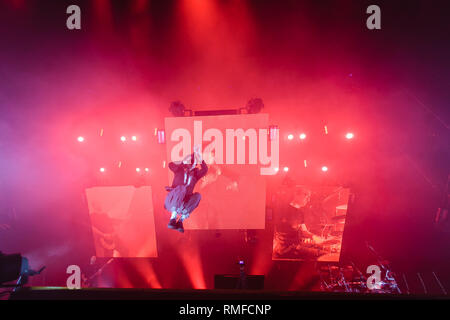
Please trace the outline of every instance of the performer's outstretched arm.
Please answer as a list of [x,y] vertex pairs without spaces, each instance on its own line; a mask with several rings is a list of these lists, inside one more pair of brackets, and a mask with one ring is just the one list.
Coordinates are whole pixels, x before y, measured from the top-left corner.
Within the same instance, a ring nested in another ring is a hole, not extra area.
[[190,154],[186,156],[182,161],[170,162],[168,166],[171,171],[176,172],[176,171],[181,169],[182,168],[182,164],[186,161],[192,157],[192,154]]
[[169,165],[169,169],[173,171],[174,172],[175,172],[180,169],[180,164],[178,164],[174,162],[170,162]]
[[207,174],[208,170],[208,167],[205,161],[203,160],[201,163],[201,168],[198,172],[198,177],[196,178],[200,179]]
[[174,172],[178,171],[181,167],[181,163],[171,162],[170,162],[168,166],[170,170]]
[[200,179],[207,174],[208,168],[207,164],[206,163],[202,158],[202,155],[200,150],[200,146],[194,146],[194,153],[196,160],[196,162],[201,164],[201,168],[198,172],[197,175],[197,179]]

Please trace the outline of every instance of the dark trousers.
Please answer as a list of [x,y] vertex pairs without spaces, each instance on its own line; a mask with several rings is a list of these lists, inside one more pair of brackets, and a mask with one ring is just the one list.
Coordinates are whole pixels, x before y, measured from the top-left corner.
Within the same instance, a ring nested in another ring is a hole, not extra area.
[[199,193],[194,193],[191,195],[186,195],[186,196],[183,203],[182,215],[186,218],[197,208],[201,200],[201,194]]
[[193,212],[193,210],[197,208],[199,204],[202,196],[198,193],[194,193],[189,195],[186,194],[186,188],[184,185],[180,185],[169,191],[168,195],[166,197],[165,204],[165,208],[172,213],[175,211],[181,214],[186,218]]

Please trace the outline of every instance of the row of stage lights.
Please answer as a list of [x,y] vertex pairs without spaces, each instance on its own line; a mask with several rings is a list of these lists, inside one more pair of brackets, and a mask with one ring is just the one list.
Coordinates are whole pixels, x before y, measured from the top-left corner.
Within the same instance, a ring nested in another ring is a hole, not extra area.
[[[143,168],[145,169],[137,168],[136,167],[136,172],[139,173],[144,173],[142,172],[149,173],[149,168]],[[328,168],[327,166],[323,166],[321,169],[321,171],[326,172],[328,172]],[[104,173],[106,172],[106,168],[103,167],[98,170],[102,173]],[[285,167],[284,166],[283,171],[287,173],[289,171],[289,167]],[[280,170],[280,168],[274,168],[275,172],[279,172]],[[306,163],[306,160],[305,161]]]
[[[136,172],[139,173],[149,173],[149,168],[142,169],[140,168],[136,168]],[[321,169],[322,172],[328,172],[328,168],[327,166],[323,166]],[[104,173],[106,172],[106,168],[103,167],[98,170],[102,173]],[[289,171],[289,167],[285,167],[284,166],[283,171],[287,173]],[[274,168],[275,172],[279,172],[280,170],[280,168]]]
[[[155,127],[155,132],[154,134],[157,138],[158,143],[161,144],[165,144],[165,134],[164,130],[156,128]],[[134,135],[130,137],[125,136],[121,136],[120,139],[121,142],[124,143],[130,140],[134,142],[136,142],[138,141],[138,137],[135,135]],[[82,143],[85,141],[85,137],[81,136],[80,135],[77,139],[78,142]],[[100,135],[102,138],[103,134],[103,128],[100,132]]]
[[[348,132],[347,134],[346,132],[345,138],[348,140],[350,140],[354,138],[354,134],[350,132]],[[302,133],[298,135],[300,140],[305,140],[307,137],[306,133]],[[294,140],[295,137],[294,134],[288,134],[287,137],[288,140]]]
[[[163,144],[161,143],[165,143],[165,136],[164,131],[159,129],[155,128],[155,134],[158,138],[158,143]],[[130,137],[125,136],[121,136],[120,139],[121,142],[124,143],[130,140],[134,142],[138,142],[138,136],[134,135]],[[143,175],[147,175],[151,172],[149,168],[136,168],[135,170],[137,174]],[[102,174],[106,174],[108,168],[104,167],[100,167],[98,171]],[[80,135],[77,139],[78,142],[81,143],[85,142],[85,137],[81,136]],[[103,128],[100,132],[100,136],[103,136]],[[121,168],[122,164],[120,161],[118,167]]]
[[[137,168],[135,169],[137,173],[147,173],[147,175],[150,171],[149,168]],[[106,168],[104,167],[102,167],[98,170],[102,173],[106,173]]]
[[[77,139],[77,141],[81,143],[85,141],[85,138],[83,136],[79,136]],[[129,139],[125,136],[121,136],[120,139],[121,142],[125,142]],[[137,136],[133,136],[129,138],[131,139],[130,140],[134,141],[135,143],[138,139]]]
[[[155,129],[155,133],[158,137],[158,143],[165,143],[165,135],[163,130]],[[136,173],[144,173],[149,174],[149,168],[136,168]],[[354,139],[354,133],[348,131],[344,137],[348,140]],[[304,140],[308,137],[306,133],[302,133],[298,135],[300,140]],[[326,166],[322,166],[321,171],[325,173],[330,169]],[[288,134],[287,137],[288,140],[292,140],[295,138],[294,134]],[[81,143],[85,141],[85,138],[82,136],[80,136],[76,139]],[[135,142],[139,139],[135,135],[130,137],[131,141]],[[120,139],[121,142],[125,142],[129,139],[125,136],[121,136]],[[289,167],[285,166],[282,170],[286,173],[289,172]],[[102,173],[106,173],[106,168],[103,167],[98,170]],[[307,162],[308,161],[304,160],[304,167],[307,168]],[[280,168],[273,169],[278,173],[280,170]],[[325,126],[325,133],[328,134],[327,128]],[[276,127],[275,130],[279,130]],[[119,169],[121,166],[119,163]]]
[[[322,166],[321,169],[322,172],[328,172],[328,170],[329,170],[327,166]],[[287,173],[288,171],[289,173],[289,167],[285,167],[284,166],[283,171]],[[280,168],[275,168],[274,170],[275,172],[279,172],[280,170]],[[306,164],[306,159],[305,162]],[[305,166],[306,168],[306,165]]]
[[[354,133],[350,132],[345,133],[345,137],[347,140],[351,140],[355,137]],[[307,138],[307,134],[305,133],[300,133],[298,136],[300,140],[304,140]],[[287,139],[291,141],[294,140],[295,136],[294,134],[290,133],[287,135]],[[329,168],[326,166],[322,166],[321,169],[322,172],[325,173],[329,171]],[[289,167],[284,167],[283,170],[286,174],[289,170]],[[307,160],[304,160],[304,167],[306,168],[308,167],[307,162]],[[328,130],[327,126],[324,127],[325,131],[325,134],[328,134]],[[278,168],[273,169],[277,172],[278,172],[281,170]]]
[[[160,130],[159,129],[157,133],[158,137],[158,141],[159,143],[163,143],[165,142],[164,131]],[[346,132],[345,138],[348,140],[354,139],[354,135],[352,132],[348,132],[347,134]],[[304,140],[308,137],[306,133],[302,133],[298,135],[300,140]],[[288,134],[287,137],[288,140],[294,140],[295,137],[294,134]],[[77,139],[80,143],[84,142],[85,138],[83,136],[79,136]],[[121,136],[120,139],[121,142],[125,142],[129,139],[125,136]],[[134,143],[138,140],[137,136],[133,136],[130,138]]]
[[[149,168],[137,168],[135,169],[138,174],[148,174],[150,170],[149,169]],[[77,139],[78,142],[83,143],[85,140],[86,139],[82,136],[79,136]],[[126,136],[121,136],[120,139],[121,142],[125,142],[129,140],[128,139]],[[134,135],[130,137],[131,142],[132,141],[135,142],[138,140],[137,136]],[[107,169],[105,167],[101,167],[99,170],[100,173],[106,173]],[[119,169],[121,166],[121,162],[119,162]]]
[[[142,169],[140,168],[136,168],[136,172],[139,173],[144,173],[144,172],[148,174],[149,172],[149,168]],[[328,168],[327,166],[323,166],[321,169],[322,172],[328,172]],[[106,168],[103,167],[99,169],[100,173],[106,173]],[[283,170],[285,173],[289,172],[289,167],[284,167]],[[275,172],[279,172],[280,170],[280,168],[274,168]]]

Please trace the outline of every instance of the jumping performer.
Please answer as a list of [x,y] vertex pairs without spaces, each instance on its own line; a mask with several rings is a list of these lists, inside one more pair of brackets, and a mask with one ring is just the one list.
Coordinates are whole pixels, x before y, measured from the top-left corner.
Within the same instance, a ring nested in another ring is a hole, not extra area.
[[[171,187],[165,187],[169,192],[165,200],[165,209],[171,213],[171,217],[168,226],[168,228],[177,230],[182,233],[184,232],[183,221],[187,219],[193,211],[199,204],[202,196],[198,193],[193,193],[195,185],[208,171],[208,167],[202,157],[199,146],[194,146],[194,152],[186,157],[180,162],[173,162],[169,163],[169,168],[174,174],[173,182]],[[200,163],[200,168],[197,167]]]

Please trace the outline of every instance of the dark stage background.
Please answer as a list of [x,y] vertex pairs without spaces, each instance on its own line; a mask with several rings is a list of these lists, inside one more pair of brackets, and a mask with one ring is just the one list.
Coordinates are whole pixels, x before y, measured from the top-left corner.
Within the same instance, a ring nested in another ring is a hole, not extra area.
[[[266,288],[284,290],[311,289],[315,287],[314,264],[304,262],[272,261],[273,218],[270,203],[286,175],[300,185],[342,185],[351,189],[356,198],[349,207],[342,247],[342,262],[353,261],[362,268],[375,261],[365,246],[366,241],[392,262],[394,269],[407,274],[435,271],[448,279],[449,233],[433,224],[434,213],[441,204],[449,169],[449,73],[448,8],[445,1],[376,1],[382,10],[382,30],[370,31],[365,27],[366,9],[373,1],[109,1],[105,0],[79,1],[0,0],[0,223],[9,226],[0,231],[0,251],[20,252],[29,258],[32,267],[48,266],[42,275],[31,280],[33,285],[65,285],[67,265],[75,264],[89,271],[89,259],[95,252],[84,189],[95,186],[129,185],[152,186],[158,258],[116,260],[105,269],[100,286],[168,288],[212,288],[214,274],[238,273],[237,260],[245,259],[249,274],[266,274]],[[167,213],[162,209],[167,175],[165,146],[158,144],[154,134],[155,128],[163,128],[171,100],[180,100],[191,110],[238,109],[253,97],[262,97],[271,122],[279,126],[281,136],[280,167],[288,166],[290,170],[267,178],[266,231],[226,230],[189,231],[182,235],[167,229]],[[76,3],[82,8],[82,31],[69,31],[66,27],[66,7]],[[286,139],[288,133],[297,134],[304,131],[309,135],[304,144]],[[120,135],[138,135],[136,144],[121,144]],[[149,175],[136,175],[135,167],[149,167]],[[341,136],[350,130],[356,134],[350,144]],[[319,170],[324,163],[330,168],[326,175]],[[112,170],[119,160],[124,164],[121,170]],[[87,139],[82,146],[76,141],[79,135]],[[98,169],[104,166],[109,170],[103,176]],[[308,159],[308,169],[303,166],[303,159]],[[326,124],[330,135],[322,134]]]

